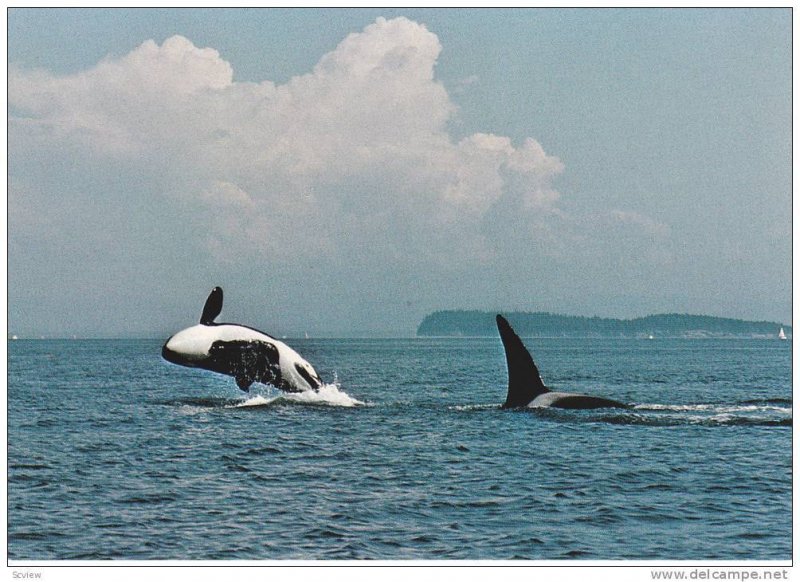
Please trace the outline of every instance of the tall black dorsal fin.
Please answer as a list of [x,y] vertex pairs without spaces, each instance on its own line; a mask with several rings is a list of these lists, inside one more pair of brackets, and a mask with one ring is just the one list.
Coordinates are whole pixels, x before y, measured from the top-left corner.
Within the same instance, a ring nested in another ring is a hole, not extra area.
[[521,340],[504,317],[497,315],[497,324],[504,347],[506,356],[508,371],[508,396],[502,408],[511,408],[524,407],[539,395],[550,391],[542,382],[537,366]]
[[214,320],[221,312],[223,303],[223,293],[221,287],[215,287],[210,293],[206,301],[200,320],[200,324],[205,325],[209,325],[213,324]]

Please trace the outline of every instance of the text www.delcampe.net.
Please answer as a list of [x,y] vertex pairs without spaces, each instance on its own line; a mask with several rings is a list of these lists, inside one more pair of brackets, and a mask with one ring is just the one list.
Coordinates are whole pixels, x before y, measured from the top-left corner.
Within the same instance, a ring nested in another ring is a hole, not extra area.
[[770,569],[725,569],[698,568],[690,570],[666,569],[651,570],[651,580],[707,580],[711,581],[718,580],[755,581],[789,580],[788,570]]

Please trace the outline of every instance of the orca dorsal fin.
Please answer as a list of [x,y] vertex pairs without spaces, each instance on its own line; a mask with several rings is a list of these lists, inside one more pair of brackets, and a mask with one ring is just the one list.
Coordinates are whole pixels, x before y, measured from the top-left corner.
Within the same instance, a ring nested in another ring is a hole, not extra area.
[[210,293],[205,303],[203,311],[200,320],[200,324],[205,325],[212,325],[215,318],[221,313],[223,302],[223,293],[221,287],[215,287]]
[[505,349],[508,371],[508,393],[503,408],[513,408],[524,407],[539,395],[550,391],[542,382],[537,366],[521,340],[504,317],[498,314],[496,318],[498,329]]

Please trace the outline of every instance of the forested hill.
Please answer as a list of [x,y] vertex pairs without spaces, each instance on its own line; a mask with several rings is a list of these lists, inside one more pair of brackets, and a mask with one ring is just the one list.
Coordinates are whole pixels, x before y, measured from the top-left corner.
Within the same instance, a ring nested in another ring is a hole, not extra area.
[[[511,312],[503,314],[521,337],[647,337],[651,335],[655,337],[755,337],[776,338],[782,323],[762,321],[758,322],[708,316],[677,314],[654,315],[632,319],[618,319],[559,315],[548,313]],[[494,312],[453,310],[435,312],[425,317],[417,329],[417,336],[493,336],[497,334]],[[791,336],[792,327],[783,325],[786,335]]]

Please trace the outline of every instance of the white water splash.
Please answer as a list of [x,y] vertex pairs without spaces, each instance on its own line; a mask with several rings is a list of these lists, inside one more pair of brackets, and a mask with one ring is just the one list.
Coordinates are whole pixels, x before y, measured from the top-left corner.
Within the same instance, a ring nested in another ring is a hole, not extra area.
[[250,396],[245,400],[241,402],[227,406],[229,408],[239,408],[252,407],[265,406],[273,403],[282,397],[278,395],[271,397],[266,397],[261,394],[255,394]]
[[337,384],[325,384],[316,391],[308,391],[297,393],[280,393],[273,395],[253,394],[242,402],[231,405],[235,408],[267,406],[277,403],[289,402],[302,404],[341,407],[352,407],[366,404],[342,391]]
[[326,384],[320,387],[318,391],[309,391],[298,393],[289,393],[282,396],[284,399],[302,403],[327,405],[332,406],[351,407],[366,404],[344,393],[337,384]]

